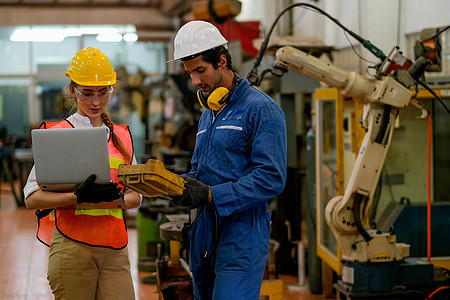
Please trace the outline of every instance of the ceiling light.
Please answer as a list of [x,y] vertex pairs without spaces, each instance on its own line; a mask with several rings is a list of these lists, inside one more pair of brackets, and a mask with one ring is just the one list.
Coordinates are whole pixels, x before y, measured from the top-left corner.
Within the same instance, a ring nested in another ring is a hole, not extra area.
[[64,29],[64,33],[65,37],[72,36],[90,35],[107,34],[113,34],[118,33],[118,29],[117,28],[109,27],[70,27]]
[[89,34],[93,35],[100,34],[113,34],[118,33],[118,29],[117,28],[109,27],[80,27],[79,29],[82,34]]
[[102,42],[120,42],[122,39],[122,35],[119,33],[103,33],[105,34],[100,34],[96,36],[97,41]]
[[[9,40],[16,42],[61,42],[67,37],[78,37],[84,35],[97,35],[97,40],[103,42],[120,42],[123,36],[119,33],[119,29],[114,27],[98,26],[93,27],[91,26],[80,26],[78,27],[65,27],[67,28],[60,27],[59,29],[39,28],[34,27],[33,29],[16,29],[11,36]],[[126,35],[126,41],[132,42],[137,40],[137,36],[133,33],[131,33]]]
[[20,42],[26,42],[30,41],[35,42],[60,42],[64,40],[64,34],[62,30],[46,29],[35,30],[23,29],[16,29],[13,33],[10,38],[11,41]]
[[138,39],[138,35],[134,33],[126,33],[123,37],[124,41],[129,42],[136,42]]

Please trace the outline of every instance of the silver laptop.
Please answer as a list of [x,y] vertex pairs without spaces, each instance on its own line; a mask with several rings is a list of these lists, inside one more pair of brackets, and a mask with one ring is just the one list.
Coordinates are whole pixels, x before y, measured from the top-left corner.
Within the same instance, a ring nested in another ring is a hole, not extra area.
[[36,129],[31,131],[32,141],[32,146],[35,166],[36,178],[37,182],[42,190],[57,191],[73,191],[79,183],[83,182],[89,175],[96,174],[96,183],[107,183],[111,181],[108,149],[107,142],[107,128],[96,127],[94,128],[72,128],[50,129]]

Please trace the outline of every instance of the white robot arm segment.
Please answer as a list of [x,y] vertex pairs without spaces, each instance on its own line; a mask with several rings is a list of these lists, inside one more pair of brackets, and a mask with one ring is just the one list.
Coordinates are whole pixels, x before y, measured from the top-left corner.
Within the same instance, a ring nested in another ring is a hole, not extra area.
[[[362,121],[367,131],[355,163],[350,179],[343,196],[337,196],[328,202],[325,212],[325,218],[343,251],[343,259],[363,261],[389,261],[401,258],[397,256],[395,236],[373,232],[369,233],[363,225],[370,206],[374,191],[379,179],[390,142],[398,109],[406,107],[412,98],[411,92],[392,77],[386,75],[380,79],[368,79],[354,72],[349,72],[325,62],[292,47],[287,46],[279,49],[276,54],[276,60],[275,64],[288,65],[305,74],[338,89],[344,95],[365,104],[365,116]],[[401,255],[407,255],[406,251]]]
[[276,53],[276,57],[277,61],[288,65],[305,74],[340,90],[342,94],[364,103],[369,102],[392,105],[393,107],[404,108],[409,104],[411,97],[410,91],[393,78],[387,76],[382,78],[382,80],[370,80],[354,72],[349,72],[319,59],[292,47],[287,46],[279,49]]

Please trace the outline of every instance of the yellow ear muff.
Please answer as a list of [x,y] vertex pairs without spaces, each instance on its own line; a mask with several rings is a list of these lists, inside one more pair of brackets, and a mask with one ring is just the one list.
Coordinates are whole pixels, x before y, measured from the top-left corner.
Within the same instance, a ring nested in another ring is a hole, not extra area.
[[207,107],[208,103],[207,105],[207,99],[205,98],[200,90],[201,89],[197,90],[197,97],[199,102],[202,108],[203,107],[205,109],[209,109],[211,108]]
[[215,110],[215,111],[219,110],[225,105],[227,96],[228,96],[229,92],[228,88],[222,87],[218,87],[209,95],[207,99],[205,99],[205,98],[200,90],[197,91],[197,96],[201,106],[206,109]]

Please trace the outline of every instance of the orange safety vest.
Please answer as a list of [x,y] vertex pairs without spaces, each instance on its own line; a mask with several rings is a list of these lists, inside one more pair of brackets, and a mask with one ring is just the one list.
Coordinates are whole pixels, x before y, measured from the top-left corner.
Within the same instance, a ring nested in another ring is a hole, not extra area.
[[[55,225],[61,234],[70,239],[87,245],[105,247],[115,249],[122,249],[128,244],[128,237],[122,209],[103,209],[83,208],[80,206],[75,209],[55,209],[55,215],[49,214],[46,216],[38,219],[38,224],[37,239],[49,247]],[[118,183],[117,173],[120,164],[131,164],[114,145],[111,138],[108,142],[111,176],[112,181]],[[133,157],[133,147],[131,135],[128,126],[114,124],[114,133],[118,135],[128,151]],[[65,120],[56,122],[43,122],[39,128],[71,128],[75,127],[69,121]],[[123,185],[118,185],[123,189]]]

